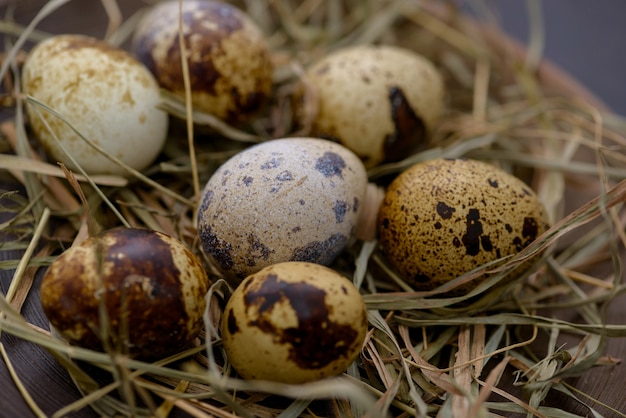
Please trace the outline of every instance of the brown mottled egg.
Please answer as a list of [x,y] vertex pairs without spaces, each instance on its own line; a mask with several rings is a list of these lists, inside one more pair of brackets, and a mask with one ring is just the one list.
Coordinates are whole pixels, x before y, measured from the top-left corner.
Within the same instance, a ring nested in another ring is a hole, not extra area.
[[63,150],[64,147],[85,171],[91,174],[127,174],[125,170],[82,140],[72,127],[110,154],[135,169],[142,170],[152,163],[159,153],[166,139],[168,124],[167,114],[156,107],[160,104],[159,88],[153,76],[143,65],[128,53],[97,39],[80,35],[58,35],[41,42],[29,53],[23,68],[23,91],[60,114],[71,126],[58,117],[38,106],[30,105],[26,107],[32,130],[52,159],[62,162],[72,169],[77,169]]
[[311,138],[285,138],[268,141],[248,148],[229,159],[214,173],[205,186],[197,217],[199,235],[205,252],[215,263],[216,267],[235,285],[247,276],[269,265],[286,261],[305,261],[328,265],[347,244],[355,231],[367,185],[367,178],[364,166],[358,157],[341,145],[326,140]]
[[[547,216],[543,206],[534,192],[522,181],[510,174],[494,166],[480,161],[457,159],[438,159],[414,165],[400,174],[388,187],[378,215],[378,227],[381,249],[392,267],[416,290],[430,290],[488,262],[518,253],[548,228]],[[459,291],[469,290],[476,283],[470,283]],[[523,270],[519,269],[514,273],[521,274]]]
[[368,168],[380,163],[399,160],[427,146],[429,134],[442,114],[443,108],[444,85],[439,71],[429,60],[410,50],[392,46],[376,46],[366,45],[341,49],[325,57],[310,68],[306,74],[308,83],[314,87],[318,100],[319,111],[313,122],[313,135],[335,139],[361,157]]
[[[202,316],[205,306],[205,295],[208,290],[209,280],[198,258],[179,241],[162,233],[143,229],[121,228],[107,231],[70,248],[60,255],[47,270],[41,286],[41,301],[44,312],[55,330],[71,343],[93,349],[102,349],[104,341],[117,351],[141,358],[156,358],[183,348],[192,342],[203,326]],[[99,315],[101,306],[107,317],[106,323],[101,321]]]
[[340,374],[355,360],[359,353],[367,331],[367,311],[361,295],[351,282],[333,270],[316,264],[301,262],[286,262],[270,266],[246,278],[231,296],[224,311],[221,328],[223,343],[228,359],[236,371],[245,379],[257,379],[288,383],[302,383]]
[[[244,123],[259,111],[271,93],[273,68],[269,49],[261,30],[243,11],[227,3],[205,0],[185,0],[182,5],[183,32],[188,59],[192,101],[196,108],[233,124]],[[132,49],[136,55],[153,73],[162,87],[184,99],[185,95],[179,38],[179,0],[172,0],[158,3],[143,18],[138,25],[132,41]]]

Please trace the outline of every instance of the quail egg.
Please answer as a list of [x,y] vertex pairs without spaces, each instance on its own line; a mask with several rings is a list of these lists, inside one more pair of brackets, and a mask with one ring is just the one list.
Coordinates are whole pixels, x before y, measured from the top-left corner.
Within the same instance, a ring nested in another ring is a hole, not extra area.
[[267,267],[245,279],[232,295],[225,308],[221,327],[223,345],[229,361],[237,372],[245,379],[257,379],[288,383],[302,383],[340,374],[357,358],[367,331],[367,311],[361,295],[351,282],[336,272],[324,266],[303,262],[286,262]]
[[[134,357],[156,358],[183,348],[191,343],[203,326],[202,320],[209,280],[200,260],[180,241],[159,232],[132,228],[117,228],[92,237],[66,250],[48,267],[41,286],[41,301],[43,309],[54,330],[71,343],[93,349],[109,348]],[[104,322],[101,313],[106,315]]]
[[343,146],[326,140],[314,138],[284,138],[264,142],[248,148],[229,159],[209,179],[203,191],[197,218],[199,236],[205,252],[214,262],[215,266],[234,284],[266,266],[285,261],[306,261],[327,265],[343,250],[355,232],[367,187],[367,177],[364,166],[357,156]]
[[[378,229],[381,249],[389,263],[406,282],[418,290],[431,290],[486,263],[517,254],[550,227],[546,212],[535,193],[524,182],[510,174],[488,163],[466,159],[436,159],[415,165],[400,174],[388,187],[378,215]],[[465,292],[477,284],[472,282],[456,291]],[[515,273],[522,274],[524,269],[518,268]]]
[[33,132],[52,159],[61,162],[73,169],[78,169],[64,152],[63,147],[88,174],[127,174],[126,170],[83,141],[74,129],[108,153],[137,170],[143,170],[155,160],[164,145],[168,126],[168,115],[157,107],[160,103],[159,88],[153,76],[142,64],[129,54],[102,41],[87,36],[70,34],[54,36],[37,44],[29,54],[23,66],[23,91],[27,94],[60,114],[65,121],[40,106],[31,104],[26,107]]
[[306,82],[315,89],[318,112],[313,120],[312,135],[336,140],[357,154],[369,168],[384,162],[396,161],[427,147],[429,135],[439,120],[444,108],[444,85],[439,71],[428,59],[408,49],[387,45],[378,46],[364,45],[340,49],[316,62],[306,73]]
[[[270,51],[262,31],[250,17],[241,10],[228,3],[208,0],[185,0],[182,4],[183,33],[187,52],[192,102],[196,109],[209,113],[231,124],[240,124],[250,120],[261,108],[271,94],[273,69]],[[185,94],[179,37],[179,0],[171,0],[156,4],[139,22],[132,41],[132,51],[153,73],[162,87],[184,99]]]

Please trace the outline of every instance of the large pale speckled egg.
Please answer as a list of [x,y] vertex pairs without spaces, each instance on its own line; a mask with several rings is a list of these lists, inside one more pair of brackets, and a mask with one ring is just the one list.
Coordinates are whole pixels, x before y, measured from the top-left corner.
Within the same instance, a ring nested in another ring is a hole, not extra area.
[[[34,105],[26,106],[32,130],[52,159],[62,162],[72,169],[77,169],[63,150],[62,145],[83,169],[90,174],[126,174],[126,170],[103,155],[80,138],[73,128],[110,154],[135,169],[142,170],[154,161],[161,150],[167,135],[168,115],[156,107],[160,104],[159,88],[154,78],[142,64],[129,54],[102,41],[81,35],[58,35],[44,41],[35,46],[26,59],[23,69],[23,86],[24,92],[61,114],[71,126],[41,107]],[[62,146],[57,143],[55,137],[59,140]]]
[[428,146],[428,136],[440,118],[444,108],[444,85],[438,69],[426,58],[410,50],[388,45],[378,46],[365,45],[340,49],[322,59],[306,71],[306,82],[314,88],[319,111],[313,121],[313,135],[337,140],[362,158],[367,168],[385,162],[396,161]]
[[[183,35],[187,52],[192,102],[195,108],[211,114],[232,124],[238,124],[248,121],[257,114],[271,94],[273,69],[270,51],[260,28],[241,10],[232,5],[223,2],[204,0],[185,0],[182,4]],[[132,43],[132,49],[136,55],[153,73],[162,87],[185,99],[185,94],[179,37],[179,0],[160,2],[146,14],[137,26]]]
[[367,187],[367,178],[364,166],[358,157],[341,145],[326,140],[311,138],[285,138],[268,141],[248,148],[229,159],[210,178],[204,189],[197,217],[199,236],[205,252],[215,263],[216,267],[235,285],[250,274],[270,265],[286,261],[305,261],[328,265],[342,250],[354,234]]
[[[192,342],[202,328],[206,294],[210,283],[207,275],[198,258],[181,242],[170,236],[154,231],[130,228],[120,228],[104,232],[66,250],[48,267],[41,286],[41,301],[43,309],[54,330],[71,343],[80,346],[99,350],[106,346],[103,342],[119,352],[142,358],[157,358],[184,348]],[[100,319],[101,306],[107,318],[104,323]]]
[[367,312],[361,295],[351,282],[333,270],[316,264],[300,262],[286,262],[270,266],[246,278],[231,296],[224,311],[221,328],[223,345],[229,361],[237,372],[245,379],[257,379],[288,383],[302,383],[340,374],[357,358],[367,331]]
[[[489,262],[518,253],[533,241],[548,228],[548,219],[544,208],[537,196],[524,182],[510,174],[488,163],[473,160],[455,159],[438,159],[414,165],[400,174],[388,187],[378,215],[378,229],[381,248],[391,266],[416,290],[430,290]],[[477,284],[472,282],[456,291],[465,292]],[[525,271],[520,267],[515,273],[519,275]]]

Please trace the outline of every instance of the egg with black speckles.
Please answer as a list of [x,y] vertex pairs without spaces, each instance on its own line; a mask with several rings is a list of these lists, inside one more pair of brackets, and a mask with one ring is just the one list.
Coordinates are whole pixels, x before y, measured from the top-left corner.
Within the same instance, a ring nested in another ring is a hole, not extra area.
[[[144,359],[156,359],[188,347],[202,330],[206,295],[210,282],[201,262],[181,241],[159,232],[134,228],[116,228],[91,237],[67,249],[49,266],[42,281],[40,298],[43,310],[54,330],[72,344],[91,349],[100,350],[108,348],[120,353]],[[106,321],[101,321],[101,311],[106,315]]]
[[155,160],[164,145],[168,129],[168,115],[158,107],[161,101],[157,82],[147,68],[130,54],[103,41],[82,35],[69,34],[53,36],[37,44],[29,53],[23,67],[22,78],[24,92],[60,115],[33,103],[28,103],[26,108],[32,130],[52,160],[62,162],[72,170],[78,169],[66,152],[89,174],[128,174],[127,170],[98,151],[82,139],[81,135],[135,170],[144,170]]
[[312,381],[341,374],[357,358],[365,338],[368,323],[366,306],[359,292],[350,281],[333,270],[320,265],[302,262],[287,262],[269,266],[246,278],[230,297],[223,314],[221,329],[222,341],[228,360],[236,371],[245,379],[256,379],[295,384]]
[[[189,78],[192,103],[196,109],[209,113],[231,124],[237,125],[247,122],[260,111],[271,95],[273,68],[270,49],[260,28],[245,12],[226,2],[203,0],[185,0],[182,5],[183,36],[188,57]],[[148,11],[138,24],[131,43],[131,50],[153,73],[162,87],[184,100],[185,92],[179,37],[179,15],[181,2],[174,0],[161,2]]]
[[[406,282],[417,290],[431,290],[486,263],[517,254],[550,227],[544,207],[532,189],[518,178],[493,165],[480,161],[465,159],[436,159],[414,165],[397,176],[388,187],[378,215],[378,230],[381,249],[389,263]],[[471,290],[477,282],[473,281],[456,288],[453,293],[462,293]],[[512,278],[521,275],[532,263],[527,262],[515,271]]]
[[367,176],[364,166],[357,156],[340,144],[318,138],[284,138],[267,141],[245,149],[229,159],[212,175],[204,188],[197,216],[197,228],[204,251],[229,281],[235,285],[247,276],[269,265],[287,261],[304,261],[327,265],[345,248],[355,232],[367,189]]
[[[306,71],[305,84],[314,90],[317,112],[312,121],[312,135],[336,140],[357,154],[368,168],[387,162],[396,161],[430,146],[429,138],[444,110],[444,83],[440,72],[430,60],[410,49],[387,45],[360,45],[340,49],[324,57]],[[302,117],[308,105],[306,100],[300,100],[299,113]]]

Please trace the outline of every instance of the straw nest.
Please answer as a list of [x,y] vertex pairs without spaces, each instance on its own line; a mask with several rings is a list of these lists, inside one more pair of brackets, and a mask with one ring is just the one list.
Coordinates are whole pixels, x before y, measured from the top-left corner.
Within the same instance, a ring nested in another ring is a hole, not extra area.
[[[605,323],[603,313],[608,304],[624,290],[620,255],[626,241],[624,230],[626,187],[626,122],[607,111],[583,91],[540,60],[541,31],[533,32],[530,49],[523,50],[500,35],[480,1],[467,8],[485,18],[480,25],[469,19],[451,2],[386,0],[303,1],[238,1],[267,33],[275,65],[274,94],[267,110],[244,128],[235,128],[189,108],[163,91],[163,109],[188,121],[187,129],[174,129],[159,160],[143,173],[131,172],[128,177],[75,175],[48,162],[29,139],[28,123],[21,110],[26,101],[38,106],[35,99],[20,94],[18,78],[25,42],[47,37],[31,27],[22,28],[7,20],[2,25],[5,32],[19,35],[2,62],[1,73],[5,88],[4,105],[15,109],[15,117],[2,125],[2,155],[0,167],[20,182],[27,196],[6,191],[2,208],[11,219],[1,225],[4,236],[17,237],[2,247],[22,251],[23,257],[1,266],[15,271],[7,294],[0,298],[0,330],[47,348],[67,370],[84,396],[56,413],[59,417],[89,406],[105,416],[167,416],[175,407],[193,416],[483,416],[513,413],[541,416],[572,416],[541,404],[551,389],[590,403],[564,379],[584,374],[591,366],[615,362],[603,352],[607,338],[626,336],[626,326]],[[292,98],[308,64],[342,46],[367,43],[395,44],[410,48],[431,59],[444,74],[447,91],[446,115],[433,134],[435,146],[396,163],[379,166],[369,170],[371,182],[390,177],[414,163],[438,157],[468,157],[491,162],[523,178],[536,190],[554,223],[549,231],[497,269],[486,266],[457,279],[457,284],[490,271],[489,279],[466,296],[446,297],[442,291],[415,292],[385,270],[375,242],[354,242],[332,266],[359,286],[369,309],[369,332],[359,358],[341,377],[298,386],[237,379],[222,353],[218,323],[222,305],[233,290],[213,272],[204,329],[196,347],[153,363],[134,360],[114,352],[101,353],[64,344],[45,330],[31,325],[19,314],[38,268],[46,267],[62,249],[85,238],[95,226],[106,229],[121,225],[146,227],[175,236],[202,257],[193,218],[200,188],[222,161],[252,143],[308,132],[307,117],[294,124]],[[124,44],[142,12],[125,20],[116,19],[117,6],[113,0],[104,2],[111,13],[107,39],[114,44]],[[512,283],[501,283],[509,270],[539,253],[544,253],[537,269]],[[35,413],[43,415],[16,374],[14,381]],[[43,9],[32,26],[65,2],[53,0]],[[573,310],[579,315],[575,323],[563,319],[560,313]],[[571,334],[574,342],[564,348],[559,345],[560,335]],[[514,374],[516,390],[505,390],[502,382]],[[211,136],[211,141],[187,141],[194,136]],[[2,345],[6,365],[12,365]],[[533,343],[542,337],[545,347]]]

